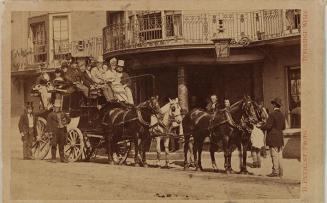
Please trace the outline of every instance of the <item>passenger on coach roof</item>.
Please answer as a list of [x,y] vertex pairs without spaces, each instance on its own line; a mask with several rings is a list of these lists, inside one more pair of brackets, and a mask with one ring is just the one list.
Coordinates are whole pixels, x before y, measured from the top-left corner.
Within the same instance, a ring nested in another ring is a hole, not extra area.
[[112,87],[115,93],[115,94],[119,101],[125,102],[129,104],[134,104],[133,97],[131,89],[131,81],[128,74],[125,72],[124,71],[124,61],[122,60],[118,60],[118,63],[115,69],[114,68],[114,73],[115,79],[112,83]]
[[94,68],[93,66],[91,70],[91,75],[92,79],[97,85],[101,86],[101,88],[103,92],[103,94],[108,102],[114,102],[115,100],[114,95],[110,87],[104,79],[102,72],[103,68],[102,69],[103,63],[103,58],[100,56],[98,59],[97,64]]

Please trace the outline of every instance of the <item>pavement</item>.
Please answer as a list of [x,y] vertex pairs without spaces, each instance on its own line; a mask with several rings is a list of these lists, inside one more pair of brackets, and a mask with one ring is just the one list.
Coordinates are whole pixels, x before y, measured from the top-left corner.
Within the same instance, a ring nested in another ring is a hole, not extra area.
[[[251,157],[248,158],[248,171],[254,175],[248,175],[234,174],[228,175],[223,172],[223,163],[224,161],[222,153],[216,153],[216,159],[219,170],[219,173],[212,170],[211,163],[208,152],[203,152],[202,161],[205,171],[183,170],[183,158],[180,152],[170,154],[170,169],[154,168],[156,161],[150,157],[154,157],[154,153],[150,153],[148,161],[150,168],[134,167],[132,158],[128,158],[127,165],[119,166],[108,165],[107,160],[105,156],[100,156],[90,162],[60,163],[51,163],[47,160],[22,160],[22,145],[16,128],[17,124],[15,119],[12,120],[11,166],[11,193],[12,199],[19,200],[43,200],[47,199],[56,200],[95,200],[124,199],[128,200],[139,199],[150,200],[160,199],[171,200],[202,199],[223,199],[227,200],[238,199],[296,199],[300,197],[301,162],[297,159],[283,159],[284,173],[284,178],[270,178],[265,176],[271,172],[272,163],[269,155],[266,159],[262,159],[262,168],[251,168]],[[234,151],[232,159],[232,166],[235,171],[239,170],[239,160],[238,153]]]

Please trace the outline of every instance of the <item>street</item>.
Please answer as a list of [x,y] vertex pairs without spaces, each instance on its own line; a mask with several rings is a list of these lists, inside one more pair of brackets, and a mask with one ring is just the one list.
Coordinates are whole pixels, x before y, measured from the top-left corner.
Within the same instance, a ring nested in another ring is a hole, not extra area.
[[[216,173],[211,170],[209,155],[207,152],[203,154],[203,166],[207,172],[193,171],[194,170],[183,171],[182,167],[183,159],[179,156],[172,155],[177,160],[171,160],[172,169],[163,169],[150,167],[146,168],[136,167],[132,166],[133,159],[128,159],[128,166],[114,166],[106,164],[106,157],[100,157],[91,162],[80,162],[64,164],[59,162],[55,163],[51,163],[46,160],[22,160],[22,144],[19,139],[19,135],[16,128],[16,123],[12,121],[12,134],[13,136],[11,166],[12,167],[11,190],[12,199],[19,200],[42,200],[46,199],[61,200],[91,200],[124,199],[128,200],[139,199],[230,199],[258,199],[262,198],[271,199],[287,199],[299,198],[300,192],[300,162],[295,159],[284,159],[284,178],[267,178],[265,175],[271,172],[271,163],[270,156],[263,160],[263,167],[259,169],[248,168],[248,170],[256,175],[243,175],[237,174],[227,175],[222,172]],[[223,170],[223,158],[222,153],[216,153],[216,157],[219,169]],[[238,153],[235,152],[232,161],[234,170],[238,171]],[[148,160],[149,165],[156,163],[153,160]],[[248,162],[252,162],[249,157]]]

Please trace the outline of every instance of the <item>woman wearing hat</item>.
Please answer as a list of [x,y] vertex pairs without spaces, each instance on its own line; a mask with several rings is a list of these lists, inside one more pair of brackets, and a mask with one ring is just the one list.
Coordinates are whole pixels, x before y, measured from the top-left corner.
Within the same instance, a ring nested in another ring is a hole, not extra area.
[[266,144],[269,146],[272,160],[273,167],[272,169],[272,173],[267,176],[272,177],[282,176],[283,172],[281,163],[283,146],[284,146],[283,133],[282,131],[285,129],[285,117],[283,113],[282,113],[280,109],[282,105],[281,99],[278,97],[271,101],[271,103],[273,106],[273,112],[269,114],[267,121],[261,128],[263,130],[267,130]]
[[103,59],[101,56],[98,58],[97,65],[91,69],[91,75],[92,79],[94,82],[95,83],[101,86],[101,87],[103,94],[108,102],[110,102],[114,100],[114,96],[112,91],[110,87],[105,80],[103,76],[103,71],[102,73],[103,67]]
[[36,129],[36,117],[34,113],[33,112],[33,103],[28,101],[25,105],[25,109],[24,113],[20,116],[19,124],[18,125],[21,136],[21,138],[23,142],[23,158],[26,159],[32,159],[32,146],[33,138],[35,137]]

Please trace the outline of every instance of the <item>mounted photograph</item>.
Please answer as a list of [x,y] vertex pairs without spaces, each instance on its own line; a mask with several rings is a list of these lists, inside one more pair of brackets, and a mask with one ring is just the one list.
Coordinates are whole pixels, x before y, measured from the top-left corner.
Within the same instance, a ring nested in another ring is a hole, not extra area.
[[163,9],[141,10],[128,8],[124,10],[114,10],[16,11],[10,11],[11,54],[10,87],[1,87],[8,89],[10,114],[9,144],[10,176],[10,200],[248,200],[270,200],[275,201],[300,200],[303,186],[303,167],[307,165],[307,158],[303,159],[303,136],[307,136],[308,131],[303,129],[301,102],[303,98],[303,80],[302,55],[303,9],[291,9],[205,10],[173,10]]

